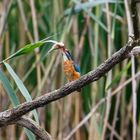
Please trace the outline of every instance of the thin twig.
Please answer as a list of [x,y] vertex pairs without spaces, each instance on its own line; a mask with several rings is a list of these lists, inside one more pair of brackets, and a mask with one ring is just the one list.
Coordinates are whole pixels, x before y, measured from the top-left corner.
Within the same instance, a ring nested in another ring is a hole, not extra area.
[[[128,37],[130,34],[134,34],[134,37],[137,38],[138,38],[139,35],[138,26],[137,14],[136,5],[134,1],[131,2],[131,8],[132,10],[130,14],[130,12],[129,5],[127,0],[125,0],[125,5],[127,17],[128,29]],[[132,84],[132,96],[133,112],[133,127],[132,131],[133,135],[132,136],[133,140],[136,140],[136,130],[137,126],[136,121],[136,113],[137,105],[136,90],[136,81],[134,77],[135,77],[135,63],[134,56],[132,53],[131,58],[132,67],[131,65]]]
[[136,39],[140,37],[139,23],[140,21],[138,19],[138,15],[137,11],[136,2],[135,0],[131,0],[131,15],[133,23],[133,25],[134,35]]
[[[34,39],[36,43],[39,39],[38,31],[37,22],[37,17],[36,13],[34,0],[30,0],[31,11],[32,17],[33,27],[34,35]],[[37,93],[40,89],[41,91],[41,85],[40,87],[41,79],[41,69],[39,61],[40,57],[39,50],[39,48],[37,48],[35,49],[35,53],[37,68],[37,85],[38,89]]]
[[24,10],[23,5],[21,0],[17,0],[17,2],[20,12],[22,21],[23,21],[24,28],[27,34],[27,36],[30,42],[33,42],[33,38],[28,28],[27,23],[27,19],[26,19]]
[[[107,35],[108,43],[107,47],[108,45],[107,51],[108,49],[108,57],[110,57],[112,53],[112,47],[113,45],[111,35],[111,21],[109,13],[109,5],[107,1],[105,4],[107,10],[106,15],[107,24],[108,30],[109,31]],[[100,139],[104,140],[105,139],[105,135],[106,133],[107,127],[109,116],[111,104],[111,100],[111,96],[109,96],[111,93],[111,89],[110,87],[107,91],[107,96],[110,97],[110,98],[107,98],[106,111],[105,110],[104,124],[102,134],[102,138]],[[113,70],[109,71],[107,78],[106,85],[108,86],[112,81],[112,71]]]
[[33,26],[34,36],[35,42],[39,40],[38,30],[37,23],[37,19],[35,7],[34,0],[30,0],[31,11],[32,17]]
[[132,94],[133,94],[132,98],[133,102],[132,101],[133,105],[133,140],[136,140],[136,132],[137,124],[136,120],[137,106],[137,101],[136,86],[135,71],[135,59],[133,54],[132,53],[131,60],[132,64],[131,68],[132,78]]
[[13,0],[10,0],[7,6],[5,6],[5,8],[3,12],[1,13],[0,22],[0,39],[1,37],[3,32],[6,25],[6,20],[8,16],[10,10],[13,2]]
[[112,132],[115,137],[119,140],[123,140],[115,130],[116,129],[113,129],[111,125],[108,123],[108,126],[107,126]]
[[128,35],[129,37],[132,33],[133,35],[133,29],[131,16],[129,7],[128,0],[123,1],[125,2],[125,7],[126,11],[125,9],[126,13],[127,21],[128,31]]
[[[121,91],[119,91],[117,95],[116,100],[115,110],[114,113],[115,111],[113,118],[112,127],[111,131],[112,129],[111,133],[110,140],[113,140],[114,136],[113,138],[114,134],[114,132],[116,124],[118,112],[119,111],[120,99],[121,95]],[[119,86],[123,84],[125,79],[123,75],[122,78],[121,78]],[[125,62],[124,66],[126,64]]]
[[[110,11],[109,10],[109,14],[112,18],[116,18],[115,19],[123,24],[125,24],[123,17],[120,16],[115,13],[114,13]],[[107,9],[105,8],[103,8],[103,12],[106,14],[107,13]]]

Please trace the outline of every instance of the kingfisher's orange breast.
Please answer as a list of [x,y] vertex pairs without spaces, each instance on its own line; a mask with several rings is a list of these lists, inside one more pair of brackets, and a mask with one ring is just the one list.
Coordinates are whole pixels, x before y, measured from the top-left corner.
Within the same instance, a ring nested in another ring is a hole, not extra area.
[[67,60],[65,61],[64,62],[64,72],[68,80],[71,81],[75,80],[80,78],[80,73],[75,71],[73,64],[73,61]]

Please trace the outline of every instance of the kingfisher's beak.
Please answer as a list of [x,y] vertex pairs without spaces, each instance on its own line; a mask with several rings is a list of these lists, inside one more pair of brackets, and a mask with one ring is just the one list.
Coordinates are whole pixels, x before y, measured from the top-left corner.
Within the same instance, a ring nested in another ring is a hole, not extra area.
[[52,48],[47,52],[50,53],[55,50],[59,48],[55,45],[57,44],[53,45]]
[[64,44],[61,42],[57,42],[59,43],[54,44],[50,50],[47,52],[50,53],[53,51],[64,47]]

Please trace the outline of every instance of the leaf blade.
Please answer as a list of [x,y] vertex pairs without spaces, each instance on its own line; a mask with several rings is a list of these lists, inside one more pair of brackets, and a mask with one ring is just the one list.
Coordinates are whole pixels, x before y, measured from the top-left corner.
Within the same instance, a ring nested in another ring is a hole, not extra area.
[[[20,79],[9,64],[5,62],[4,63],[4,64],[6,67],[8,71],[14,80],[17,86],[22,94],[26,100],[27,101],[32,101],[32,99],[28,91],[21,80]],[[36,110],[33,110],[32,112],[37,123],[39,123],[38,116]]]
[[15,93],[14,92],[14,91],[12,87],[7,78],[1,70],[0,71],[0,79],[2,82],[3,87],[4,85],[4,89],[5,89],[8,96],[13,106],[16,106],[20,104],[20,103]]
[[[4,85],[4,89],[5,89],[8,96],[13,106],[16,106],[20,104],[20,102],[18,98],[11,85],[7,78],[1,70],[0,71],[0,79],[2,82],[3,87]],[[24,130],[26,134],[29,139],[30,140],[35,140],[35,137],[33,133],[29,130],[25,128],[24,129]]]

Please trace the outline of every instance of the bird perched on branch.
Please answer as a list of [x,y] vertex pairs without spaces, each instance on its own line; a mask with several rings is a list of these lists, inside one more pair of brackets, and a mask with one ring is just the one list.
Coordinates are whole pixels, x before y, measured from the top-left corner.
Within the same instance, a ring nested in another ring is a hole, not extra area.
[[64,72],[66,76],[66,78],[67,78],[69,82],[76,80],[80,78],[80,69],[78,65],[74,62],[70,53],[65,47],[63,43],[59,42],[55,44],[54,44],[51,49],[50,49],[48,53],[52,52],[54,50],[60,50],[61,53],[63,57],[64,62],[63,63],[64,68]]

